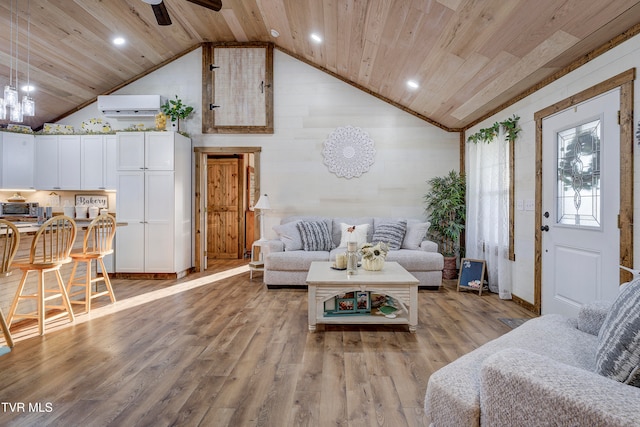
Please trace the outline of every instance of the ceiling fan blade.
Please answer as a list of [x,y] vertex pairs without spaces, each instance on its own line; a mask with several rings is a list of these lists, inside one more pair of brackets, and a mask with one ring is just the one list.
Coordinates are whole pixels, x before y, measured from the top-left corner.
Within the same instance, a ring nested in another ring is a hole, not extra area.
[[171,20],[167,9],[164,3],[160,2],[159,4],[152,4],[152,8],[158,24],[162,26],[171,25]]
[[215,11],[219,11],[222,7],[222,0],[186,0],[190,2],[198,5]]

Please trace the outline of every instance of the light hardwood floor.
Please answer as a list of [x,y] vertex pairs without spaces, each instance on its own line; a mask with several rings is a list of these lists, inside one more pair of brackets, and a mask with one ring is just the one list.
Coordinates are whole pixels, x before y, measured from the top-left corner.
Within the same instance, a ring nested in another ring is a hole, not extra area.
[[417,334],[410,334],[406,326],[320,326],[314,335],[307,332],[307,292],[298,290],[266,290],[257,273],[251,282],[245,261],[225,261],[216,266],[214,275],[192,274],[178,281],[113,280],[118,303],[110,306],[108,297],[98,301],[90,315],[78,315],[74,325],[61,321],[48,329],[47,335],[39,338],[36,325],[20,325],[12,330],[17,342],[12,352],[0,357],[0,425],[19,426],[169,426],[358,426],[363,425],[416,426],[429,425],[422,408],[427,381],[432,372],[478,346],[509,331],[499,317],[534,317],[531,313],[509,301],[500,301],[495,294],[456,293],[454,283],[448,283],[439,291],[419,291],[419,324]]

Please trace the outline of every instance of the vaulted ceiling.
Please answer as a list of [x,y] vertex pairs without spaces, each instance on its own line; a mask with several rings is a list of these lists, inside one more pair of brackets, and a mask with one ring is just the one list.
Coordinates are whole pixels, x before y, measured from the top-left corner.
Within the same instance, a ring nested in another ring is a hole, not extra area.
[[[250,41],[271,41],[278,48],[329,72],[410,112],[448,129],[464,128],[510,100],[551,79],[556,75],[640,31],[640,0],[231,0],[222,0],[222,8],[218,13],[184,0],[163,0],[173,24],[159,27],[150,5],[140,0],[0,0],[0,85],[8,84],[11,58],[15,58],[17,41],[19,87],[27,79],[27,52],[29,56],[29,79],[36,88],[37,115],[24,123],[36,128],[143,74],[203,42]],[[128,40],[123,46],[115,46],[111,41],[118,35]],[[316,43],[309,38],[312,33],[320,34],[323,43]],[[411,89],[406,84],[409,79],[419,83],[419,89]],[[27,34],[28,10],[30,14],[30,38]],[[16,9],[19,17],[17,36],[15,29]],[[10,31],[12,9],[14,18],[14,32]],[[280,34],[277,38],[271,34],[272,28]]]

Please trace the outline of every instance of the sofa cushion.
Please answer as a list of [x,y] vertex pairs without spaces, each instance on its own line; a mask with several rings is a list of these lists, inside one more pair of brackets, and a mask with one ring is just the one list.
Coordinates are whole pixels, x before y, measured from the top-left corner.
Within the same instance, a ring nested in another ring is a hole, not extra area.
[[420,249],[421,242],[425,239],[426,234],[430,226],[430,222],[419,222],[407,221],[407,227],[406,232],[402,243],[401,248],[406,249]]
[[367,232],[367,236],[366,241],[370,243],[373,232],[374,226],[374,222],[372,217],[337,217],[333,218],[331,227],[332,237],[335,247],[339,247],[340,243],[341,243],[342,233],[340,224],[343,223],[351,225],[365,224],[369,225]]
[[407,224],[406,219],[393,222],[387,222],[376,225],[372,238],[372,243],[375,244],[379,242],[382,242],[387,244],[390,250],[396,250],[400,249],[406,232]]
[[640,387],[640,279],[636,279],[622,289],[608,312],[598,336],[598,344],[596,354],[596,372],[607,377],[633,386]]
[[[341,237],[338,247],[343,248],[347,248],[347,241],[355,241],[358,247],[360,247],[367,242],[367,238],[369,226],[369,224],[359,224],[355,225],[344,223],[340,223]],[[349,232],[348,229],[353,226],[356,228],[351,232]]]
[[330,232],[325,221],[301,221],[296,224],[301,236],[303,244],[303,249],[306,251],[329,251],[334,248]]
[[308,271],[312,262],[315,261],[329,261],[329,252],[323,251],[304,251],[299,251],[277,252],[267,254],[265,258],[265,269],[272,271]]
[[299,231],[297,225],[299,221],[294,221],[274,226],[273,229],[283,243],[286,251],[303,250],[303,244],[301,236]]
[[435,271],[442,270],[444,265],[444,258],[438,253],[437,253],[404,249],[397,250],[388,252],[385,260],[398,262],[402,267],[409,271]]

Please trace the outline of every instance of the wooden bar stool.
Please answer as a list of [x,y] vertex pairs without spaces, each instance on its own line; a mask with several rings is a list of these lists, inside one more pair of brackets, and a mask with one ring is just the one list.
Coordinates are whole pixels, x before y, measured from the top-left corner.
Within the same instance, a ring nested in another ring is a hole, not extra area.
[[[11,274],[10,267],[11,264],[19,246],[20,236],[18,229],[11,222],[1,219],[0,220],[0,277],[5,277]],[[11,348],[15,345],[14,344],[7,322],[0,308],[0,322],[7,345]]]
[[[38,319],[39,335],[45,335],[45,320],[52,320],[66,315],[72,323],[75,319],[60,271],[60,267],[64,264],[71,262],[70,253],[76,237],[77,228],[74,220],[67,216],[61,215],[52,218],[42,224],[33,239],[28,259],[15,261],[12,266],[21,269],[23,274],[10,310],[8,320],[9,326],[16,318]],[[38,272],[38,285],[36,293],[22,295],[29,272]],[[25,314],[16,313],[18,305],[23,300],[35,301],[37,310]],[[45,288],[45,276],[46,272],[54,272],[57,280],[57,288]],[[46,309],[64,310],[59,313],[55,313],[47,318]],[[47,301],[60,299],[62,304],[56,305],[48,305]]]
[[[67,291],[69,295],[71,304],[79,304],[83,305],[86,313],[90,312],[91,306],[91,300],[98,297],[109,295],[112,303],[117,302],[103,260],[104,256],[113,253],[112,243],[116,228],[115,218],[108,214],[102,214],[95,218],[90,224],[85,234],[82,252],[74,252],[70,254],[74,264],[67,286]],[[102,268],[102,276],[92,277],[92,264],[93,259]],[[77,265],[82,262],[86,264],[86,273],[84,277],[76,277]],[[97,282],[104,281],[106,289],[103,291],[98,291]],[[78,295],[83,295],[85,299],[72,299]],[[96,283],[96,289],[92,292],[91,283]],[[75,287],[80,287],[85,289],[75,291],[71,290]]]

